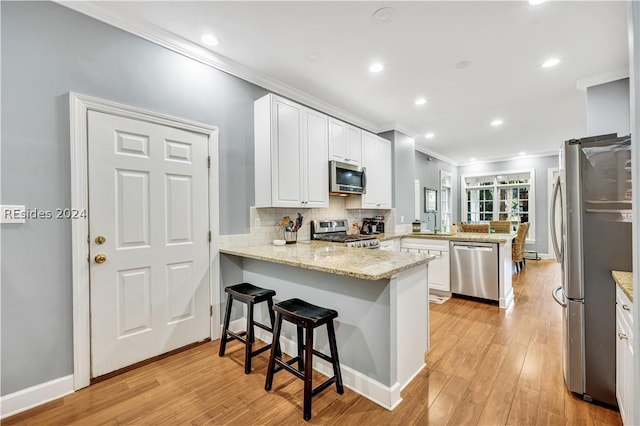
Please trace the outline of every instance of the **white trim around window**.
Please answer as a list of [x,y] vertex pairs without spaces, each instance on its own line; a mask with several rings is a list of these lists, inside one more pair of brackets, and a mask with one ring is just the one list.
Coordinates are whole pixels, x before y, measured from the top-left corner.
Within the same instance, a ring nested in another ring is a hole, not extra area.
[[[504,213],[500,211],[500,189],[505,189],[523,187],[528,188],[527,203],[526,211],[516,213],[527,215],[530,226],[526,242],[532,244],[536,242],[535,236],[536,232],[535,210],[536,208],[535,169],[522,169],[518,170],[494,171],[464,175],[460,176],[460,183],[461,221],[466,222],[468,219],[467,190],[487,190],[491,192],[491,199],[486,201],[478,199],[478,206],[482,203],[486,206],[490,205],[490,211],[478,208],[474,222],[488,222],[490,220],[498,220],[503,219]],[[514,178],[525,181],[521,183],[500,183],[500,180],[507,180],[505,177]],[[467,185],[467,180],[477,180],[478,185]],[[521,204],[516,200],[517,206]]]

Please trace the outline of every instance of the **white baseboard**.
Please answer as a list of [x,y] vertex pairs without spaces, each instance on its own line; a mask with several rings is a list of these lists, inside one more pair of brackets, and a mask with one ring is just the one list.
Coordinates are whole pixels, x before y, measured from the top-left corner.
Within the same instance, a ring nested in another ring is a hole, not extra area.
[[[245,318],[241,318],[229,322],[229,330],[238,333],[236,332],[243,331],[246,327],[246,319]],[[223,324],[221,324],[220,327],[220,334],[222,337],[222,332]]]
[[[11,416],[18,413],[43,404],[52,400],[65,396],[74,392],[73,374],[65,377],[60,378],[9,394],[0,398],[0,419]],[[229,329],[235,332],[242,331],[246,326],[246,318],[241,318],[230,322]],[[221,325],[220,332],[223,330]]]
[[1,411],[0,418],[4,418],[62,397],[74,392],[74,386],[73,375],[69,375],[21,390],[1,397],[0,400]]
[[[370,378],[359,372],[341,363],[341,371],[344,386],[377,404],[391,411],[397,407],[402,401],[400,394],[401,388],[401,384],[397,382],[390,387]],[[331,364],[315,356],[313,364],[314,369],[327,376],[333,376],[333,369]],[[295,341],[281,337],[280,342],[282,351],[291,356],[297,356],[297,346]],[[266,342],[271,342],[272,338],[272,334],[264,330],[256,328],[256,338]],[[422,369],[421,367],[412,377],[415,377]]]

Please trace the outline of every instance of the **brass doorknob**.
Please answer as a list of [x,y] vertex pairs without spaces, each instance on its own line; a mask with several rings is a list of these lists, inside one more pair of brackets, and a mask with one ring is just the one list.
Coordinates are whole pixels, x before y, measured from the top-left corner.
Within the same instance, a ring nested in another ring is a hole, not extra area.
[[96,263],[100,264],[105,262],[107,258],[105,254],[97,254],[94,259]]
[[95,243],[99,245],[104,244],[106,242],[106,238],[103,236],[100,235],[95,238]]

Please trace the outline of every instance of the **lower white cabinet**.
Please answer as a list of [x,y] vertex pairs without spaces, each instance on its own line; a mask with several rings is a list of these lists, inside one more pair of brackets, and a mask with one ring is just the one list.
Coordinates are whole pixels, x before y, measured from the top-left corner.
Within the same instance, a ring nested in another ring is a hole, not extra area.
[[450,292],[450,269],[449,246],[449,240],[414,238],[410,237],[401,239],[401,251],[406,252],[417,252],[431,254],[437,257],[429,263],[428,270],[428,285],[430,289],[446,292]]
[[387,251],[400,252],[400,240],[398,239],[390,239],[392,240],[388,240],[380,241],[379,249]]
[[633,365],[634,361],[633,344],[633,336],[632,332],[633,318],[631,314],[631,303],[629,299],[619,287],[616,287],[616,389],[616,393],[619,409],[623,424],[630,425],[633,414]]

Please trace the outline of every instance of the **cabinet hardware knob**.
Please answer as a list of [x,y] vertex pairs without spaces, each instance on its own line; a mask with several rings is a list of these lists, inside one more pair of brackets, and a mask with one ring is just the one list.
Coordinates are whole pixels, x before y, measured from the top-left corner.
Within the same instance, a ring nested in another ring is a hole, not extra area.
[[630,311],[630,309],[628,305],[624,304],[623,303],[622,308],[623,310]]
[[94,259],[96,263],[101,264],[105,262],[107,258],[105,254],[97,254]]
[[622,333],[623,332],[618,332],[618,336],[620,340],[627,339],[627,338],[626,334]]

